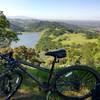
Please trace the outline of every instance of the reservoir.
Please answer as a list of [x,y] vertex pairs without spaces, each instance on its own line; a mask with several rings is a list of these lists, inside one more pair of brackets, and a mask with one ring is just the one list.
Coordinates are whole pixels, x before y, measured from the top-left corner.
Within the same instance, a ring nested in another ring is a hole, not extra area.
[[15,42],[12,42],[10,47],[14,48],[20,46],[25,46],[29,48],[34,48],[38,41],[39,41],[40,37],[40,33],[36,32],[28,32],[26,33],[27,32],[23,33],[20,35],[18,35],[19,41]]

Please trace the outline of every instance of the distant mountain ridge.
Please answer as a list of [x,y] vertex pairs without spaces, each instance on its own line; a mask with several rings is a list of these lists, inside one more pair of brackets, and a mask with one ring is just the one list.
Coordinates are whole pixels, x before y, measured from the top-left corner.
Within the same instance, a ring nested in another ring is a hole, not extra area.
[[17,32],[26,31],[31,31],[30,26],[30,25],[34,23],[34,24],[38,22],[38,20],[28,19],[24,19],[16,18],[12,19],[14,18],[11,19],[11,17],[9,20],[11,24],[11,28],[12,30]]
[[65,20],[67,21],[62,21],[68,24],[77,25],[79,27],[81,27],[87,29],[98,31],[100,31],[100,20],[96,21],[98,20],[91,20],[93,21],[87,20],[82,21],[84,20]]
[[9,18],[9,20],[11,24],[11,28],[12,30],[17,32],[26,31],[39,31],[43,30],[47,28],[55,28],[53,27],[59,28],[63,28],[70,31],[71,30],[72,31],[76,30],[75,31],[80,28],[76,25],[68,24],[63,22],[51,21],[38,20],[34,19],[27,19],[13,18]]
[[32,17],[22,16],[7,16],[8,19],[34,19]]
[[11,24],[11,28],[12,30],[17,32],[32,31],[40,31],[46,28],[51,28],[49,27],[53,28],[51,27],[58,27],[56,28],[62,27],[66,29],[67,30],[69,30],[77,32],[81,30],[81,31],[88,30],[100,31],[100,21],[79,21],[71,20],[73,21],[69,20],[64,20],[66,21],[61,20],[57,21],[59,20],[42,20],[34,19],[30,17],[22,16],[12,16],[8,17],[8,18]]

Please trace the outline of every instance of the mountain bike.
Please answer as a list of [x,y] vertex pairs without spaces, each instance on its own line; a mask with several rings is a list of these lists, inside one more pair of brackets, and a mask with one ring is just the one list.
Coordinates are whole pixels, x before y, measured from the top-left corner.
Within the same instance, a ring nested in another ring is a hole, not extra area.
[[[6,64],[4,66],[5,70],[0,75],[0,98],[4,98],[1,100],[10,100],[10,99],[16,92],[19,88],[22,82],[23,78],[22,74],[24,73],[37,83],[39,87],[45,90],[48,94],[46,98],[48,100],[53,100],[52,98],[54,97],[53,94],[57,93],[60,99],[57,100],[84,100],[87,98],[92,96],[92,92],[91,92],[96,85],[96,84],[100,82],[100,78],[98,73],[92,68],[85,65],[76,65],[64,67],[62,67],[58,69],[54,69],[55,64],[58,63],[58,59],[66,57],[66,50],[64,49],[58,49],[60,50],[50,51],[45,54],[45,55],[54,57],[54,59],[52,63],[52,65],[50,69],[45,68],[47,67],[43,67],[35,65],[34,65],[28,62],[20,60],[16,60],[13,56],[13,52],[10,52],[6,54],[0,54],[0,58],[6,60]],[[45,81],[40,81],[37,77],[28,71],[26,69],[29,67],[35,68],[38,70],[42,70],[40,71],[47,72],[48,74],[48,79],[44,82]],[[25,67],[26,65],[27,67]],[[56,100],[55,98],[54,100]]]

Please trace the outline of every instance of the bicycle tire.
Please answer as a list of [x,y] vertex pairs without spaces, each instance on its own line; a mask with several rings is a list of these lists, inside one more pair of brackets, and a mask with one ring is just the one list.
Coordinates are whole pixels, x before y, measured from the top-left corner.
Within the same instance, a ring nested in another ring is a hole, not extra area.
[[22,82],[22,75],[19,73],[15,71],[15,72],[1,74],[0,77],[0,99],[5,100],[11,100],[9,99],[13,96],[20,86]]
[[[100,80],[98,72],[94,70],[94,69],[84,65],[74,65],[76,66],[72,66],[65,68],[64,68],[60,71],[57,73],[56,78],[56,88],[58,93],[66,99],[69,100],[81,100],[79,99],[84,100],[86,98],[91,97],[91,91],[95,86],[96,84],[100,82]],[[82,94],[82,95],[80,94],[81,92]]]

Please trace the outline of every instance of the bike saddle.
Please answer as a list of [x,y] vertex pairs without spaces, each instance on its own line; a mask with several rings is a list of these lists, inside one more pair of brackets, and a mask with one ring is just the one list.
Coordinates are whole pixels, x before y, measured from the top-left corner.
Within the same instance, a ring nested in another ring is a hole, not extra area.
[[66,50],[64,49],[60,49],[55,51],[50,51],[46,53],[45,54],[45,55],[52,56],[57,58],[61,58],[66,57]]

